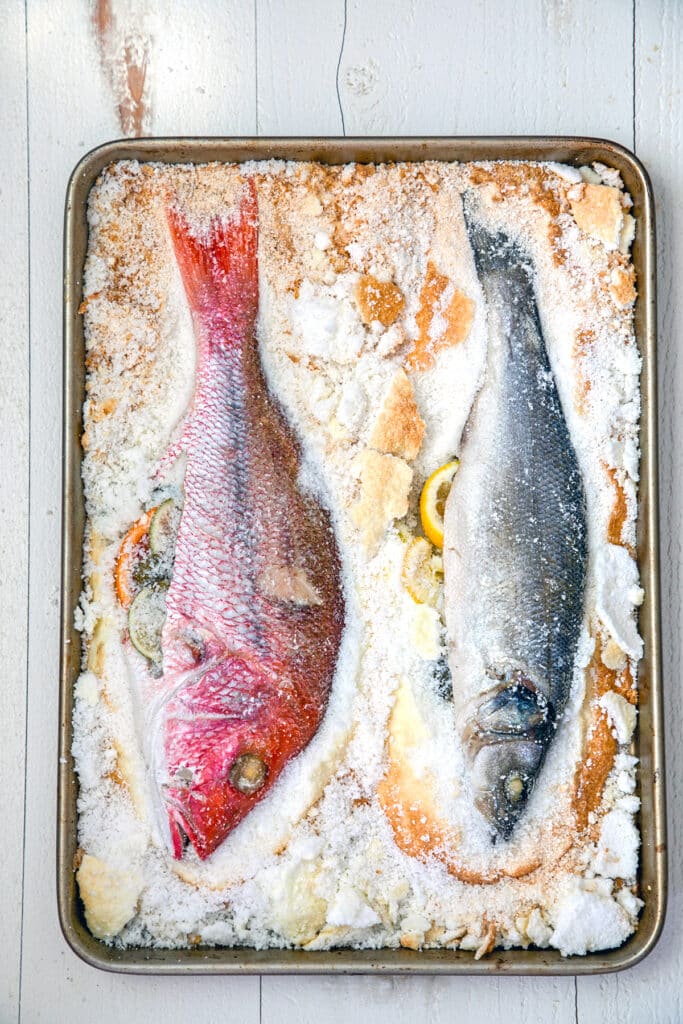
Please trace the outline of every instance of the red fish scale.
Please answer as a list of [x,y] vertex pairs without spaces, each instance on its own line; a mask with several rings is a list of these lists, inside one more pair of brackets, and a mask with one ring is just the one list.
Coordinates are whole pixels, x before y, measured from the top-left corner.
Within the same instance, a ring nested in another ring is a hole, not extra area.
[[[193,404],[173,453],[186,452],[185,493],[163,633],[162,732],[165,781],[163,787],[175,856],[182,854],[182,828],[202,858],[208,856],[273,785],[287,762],[304,748],[316,732],[326,708],[343,626],[343,606],[338,555],[328,515],[315,500],[297,489],[298,451],[291,430],[267,389],[259,361],[255,330],[258,297],[256,201],[250,182],[237,219],[229,223],[214,221],[205,236],[193,235],[181,213],[169,210],[171,235],[192,313],[198,348],[197,382]],[[265,582],[272,567],[302,572],[317,596],[315,603],[300,604],[274,596]],[[266,784],[252,796],[240,793],[227,778],[237,757],[246,752],[258,755],[267,765]],[[190,769],[193,781],[178,784],[178,769]]]

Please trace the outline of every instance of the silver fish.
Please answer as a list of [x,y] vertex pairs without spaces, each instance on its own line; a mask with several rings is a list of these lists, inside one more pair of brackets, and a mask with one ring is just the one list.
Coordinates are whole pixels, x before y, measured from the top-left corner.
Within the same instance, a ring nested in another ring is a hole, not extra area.
[[480,222],[470,193],[464,196],[465,221],[487,307],[488,349],[485,375],[463,435],[460,466],[445,507],[445,602],[454,703],[463,728],[464,745],[471,764],[475,804],[491,827],[493,837],[509,838],[529,799],[570,694],[578,638],[583,615],[587,557],[586,503],[581,474],[545,346],[534,291],[533,268],[525,251],[504,233],[491,234]]

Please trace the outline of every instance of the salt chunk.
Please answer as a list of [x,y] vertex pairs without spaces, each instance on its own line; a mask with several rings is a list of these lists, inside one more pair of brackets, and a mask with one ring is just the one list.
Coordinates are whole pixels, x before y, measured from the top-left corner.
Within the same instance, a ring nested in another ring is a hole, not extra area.
[[438,659],[441,650],[440,645],[440,617],[435,609],[426,604],[415,604],[411,624],[411,642],[415,649],[423,659],[431,661]]
[[637,897],[627,887],[622,887],[616,895],[616,899],[630,917],[635,918],[638,916],[639,912],[644,905],[643,901]]
[[587,668],[591,661],[595,647],[595,639],[585,625],[582,626],[577,645],[576,658],[576,663],[579,668]]
[[321,399],[316,403],[311,405],[311,409],[316,419],[322,423],[327,423],[331,418],[333,411],[334,401],[333,397],[326,399]]
[[[640,356],[635,347],[631,346],[626,348],[622,347],[613,357],[613,366],[626,375],[630,375],[634,377],[638,377],[641,371],[642,363]],[[627,390],[631,392],[634,390],[631,381],[627,381]]]
[[599,896],[607,898],[611,896],[613,889],[613,883],[611,879],[606,877],[593,877],[582,880],[582,887],[584,891],[597,894]]
[[339,275],[331,287],[317,287],[307,278],[301,283],[298,298],[290,300],[290,316],[293,328],[300,338],[303,351],[311,356],[344,364],[355,362],[360,354],[365,342],[365,331],[360,321],[355,305],[351,300],[348,275]]
[[424,933],[428,931],[431,927],[432,923],[429,919],[418,913],[410,912],[401,921],[400,927],[402,932],[417,934],[424,937]]
[[601,651],[601,659],[604,665],[609,669],[613,671],[621,671],[626,667],[627,661],[627,657],[625,653],[622,649],[612,638],[608,638]]
[[327,924],[341,926],[348,926],[356,928],[368,928],[380,923],[382,918],[366,903],[355,889],[346,887],[339,890],[327,913]]
[[624,547],[611,544],[604,544],[599,547],[595,561],[596,585],[596,609],[599,616],[617,643],[628,655],[636,660],[643,656],[643,642],[638,632],[633,614],[633,603],[629,596],[632,587],[637,587],[639,582],[638,569],[635,561]]
[[143,884],[142,875],[135,869],[121,870],[95,856],[85,854],[78,869],[77,876],[80,894],[85,908],[85,914],[89,929],[99,939],[110,939],[117,935],[135,914],[138,900]]
[[631,815],[620,809],[615,809],[608,812],[603,818],[600,837],[597,846],[597,851],[593,861],[593,868],[600,875],[607,878],[632,878],[636,875],[638,863],[639,836],[632,819]]
[[578,168],[565,164],[550,162],[548,164],[549,169],[565,180],[572,183],[579,183],[583,180],[581,172]]
[[402,900],[407,896],[410,890],[409,883],[404,879],[403,879],[390,889],[390,896],[395,900]]
[[590,166],[583,166],[579,169],[582,180],[590,184],[599,185],[603,182],[600,177]]
[[639,450],[636,440],[629,438],[625,440],[623,447],[623,467],[631,479],[637,482],[639,479]]
[[358,380],[350,377],[343,385],[340,399],[336,414],[337,421],[352,433],[355,433],[366,411],[366,397],[364,389]]
[[360,243],[354,242],[347,245],[347,252],[352,262],[358,267],[362,266],[362,262],[365,255],[365,249]]
[[301,285],[299,298],[292,303],[292,321],[300,336],[306,353],[314,356],[325,357],[329,356],[331,343],[337,328],[337,306],[333,298],[317,294],[311,282],[305,279]]
[[204,944],[211,946],[231,945],[234,940],[234,935],[233,926],[223,921],[218,920],[204,926],[201,931],[201,939]]
[[618,789],[623,793],[630,794],[634,792],[636,784],[634,777],[629,773],[625,771],[622,771],[618,773],[616,781]]
[[80,601],[74,612],[74,628],[80,632],[92,633],[95,627],[97,619],[97,612],[92,602],[87,600],[84,595],[81,595]]
[[598,891],[585,891],[577,884],[561,900],[556,909],[555,926],[550,942],[553,946],[559,949],[563,956],[584,955],[588,952],[618,947],[633,930],[628,913],[613,898]]
[[614,767],[615,771],[623,771],[633,777],[635,776],[635,772],[639,759],[627,753],[618,753],[616,757],[615,756]]
[[290,850],[293,857],[306,861],[314,860],[321,853],[323,846],[322,840],[317,836],[302,836],[290,845]]
[[636,229],[636,220],[630,213],[624,213],[618,246],[620,253],[627,254],[635,237]]
[[303,212],[311,216],[316,217],[322,213],[323,208],[317,196],[311,193],[309,193],[302,202],[302,208]]
[[402,328],[399,324],[393,324],[384,331],[377,344],[377,350],[380,355],[384,357],[390,355],[406,342],[406,338]]
[[480,923],[478,922],[475,924],[470,924],[469,929],[460,941],[460,948],[467,951],[475,951],[480,947],[482,940],[482,935],[480,930]]
[[328,249],[331,243],[331,240],[327,232],[320,231],[315,234],[314,243],[317,249],[324,251]]
[[623,745],[628,744],[632,738],[636,722],[637,712],[635,707],[619,694],[613,691],[608,691],[599,699],[599,705],[605,710],[614,729],[618,742]]
[[328,422],[332,415],[334,410],[336,399],[334,395],[326,385],[322,379],[318,378],[311,382],[309,389],[310,401],[310,407],[312,414],[319,422],[324,423]]
[[326,920],[327,902],[317,893],[317,886],[319,871],[317,864],[312,860],[297,859],[292,861],[279,876],[273,885],[271,898],[272,902],[271,911],[277,927],[287,939],[298,943],[310,941],[322,928]]
[[528,937],[537,947],[547,947],[552,936],[552,929],[547,925],[539,908],[534,908],[529,916],[525,930]]
[[74,689],[75,696],[83,701],[93,708],[97,703],[99,695],[99,687],[97,678],[94,673],[90,671],[86,671],[81,674],[78,679]]
[[626,402],[621,405],[621,411],[623,418],[627,423],[630,422],[634,424],[638,422],[640,415],[640,404],[639,400],[635,400]]
[[619,797],[616,801],[615,808],[620,809],[631,815],[636,814],[640,809],[641,802],[639,797],[632,793],[631,794]]
[[600,162],[594,162],[592,166],[593,169],[603,183],[620,190],[624,188],[624,184],[619,171],[615,168],[610,167]]
[[602,242],[606,249],[613,250],[618,247],[624,222],[624,213],[618,190],[606,185],[589,183],[583,186],[583,193],[580,199],[571,200],[570,205],[575,221],[582,232]]

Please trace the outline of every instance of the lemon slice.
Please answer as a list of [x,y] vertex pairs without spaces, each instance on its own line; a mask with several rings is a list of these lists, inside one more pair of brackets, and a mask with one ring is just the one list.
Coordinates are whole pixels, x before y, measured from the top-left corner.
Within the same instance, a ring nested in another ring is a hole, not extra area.
[[454,459],[439,468],[429,476],[424,485],[420,499],[420,513],[423,530],[435,546],[442,548],[444,541],[444,513],[446,501],[451,488],[452,482],[459,465],[459,460]]
[[427,604],[435,607],[439,604],[440,591],[439,570],[441,561],[439,556],[435,556],[434,550],[429,541],[422,537],[416,537],[408,545],[405,551],[402,568],[402,581],[408,592],[415,602],[419,604]]

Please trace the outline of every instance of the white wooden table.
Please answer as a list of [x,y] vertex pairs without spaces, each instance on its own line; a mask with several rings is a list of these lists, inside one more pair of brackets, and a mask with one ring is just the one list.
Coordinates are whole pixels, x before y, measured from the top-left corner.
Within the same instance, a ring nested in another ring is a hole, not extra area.
[[[93,27],[94,0],[0,0],[0,124],[3,142],[0,176],[0,664],[0,786],[4,838],[0,904],[4,939],[0,967],[0,1022],[229,1022],[233,1024],[371,1021],[412,1022],[605,1022],[674,1024],[683,1020],[683,729],[681,669],[681,557],[683,360],[677,354],[683,323],[683,3],[673,0],[279,0],[98,0],[103,41]],[[664,650],[671,855],[669,914],[663,938],[649,959],[625,974],[592,979],[374,978],[139,978],[102,974],[79,962],[61,939],[54,898],[60,492],[62,202],[69,172],[81,155],[96,144],[134,130],[154,135],[566,134],[603,136],[635,149],[653,175],[659,223],[659,327]]]

